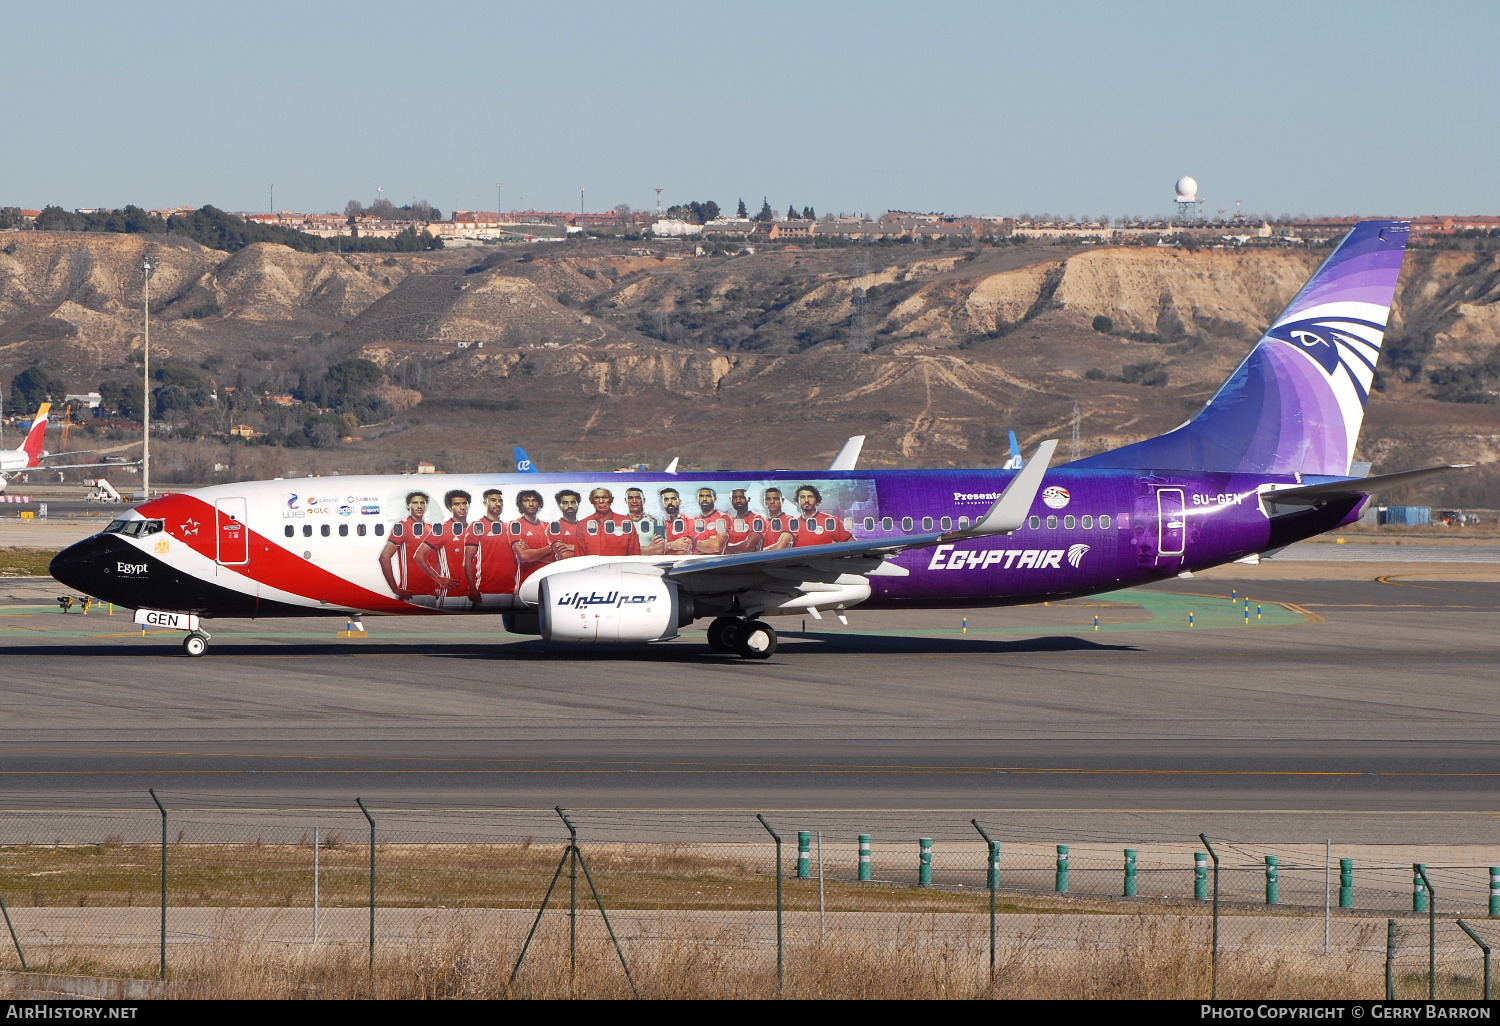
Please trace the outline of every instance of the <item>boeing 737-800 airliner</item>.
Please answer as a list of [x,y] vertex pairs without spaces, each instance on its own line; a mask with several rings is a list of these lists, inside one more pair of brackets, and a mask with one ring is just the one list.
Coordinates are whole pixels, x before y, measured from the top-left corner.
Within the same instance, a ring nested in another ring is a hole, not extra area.
[[709,618],[708,642],[716,651],[760,659],[776,651],[775,615],[839,614],[856,605],[893,607],[1009,605],[1115,590],[1265,553],[1356,520],[1371,495],[1449,469],[1432,468],[1378,477],[1351,477],[1352,462],[1408,236],[1404,221],[1368,221],[1354,227],[1196,418],[1162,435],[1053,468],[1054,441],[1046,441],[1017,469],[582,474],[506,473],[432,476],[365,476],[247,482],[171,494],[146,502],[54,558],[54,577],[100,599],[136,609],[139,622],[184,629],[188,654],[206,651],[205,619],[219,617],[503,614],[506,630],[582,645],[666,641],[697,619]]

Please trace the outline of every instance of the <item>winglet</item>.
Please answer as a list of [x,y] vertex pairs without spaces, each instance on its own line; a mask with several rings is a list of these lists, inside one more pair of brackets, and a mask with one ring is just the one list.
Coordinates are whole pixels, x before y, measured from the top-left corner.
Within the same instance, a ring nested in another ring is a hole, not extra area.
[[1024,525],[1041,487],[1058,443],[1056,439],[1042,441],[1033,455],[1011,481],[986,514],[971,527],[947,535],[944,540],[973,538],[1014,532]]
[[46,401],[40,405],[38,412],[29,429],[25,440],[21,448],[27,455],[29,459],[28,466],[35,467],[39,464],[41,457],[45,455],[44,448],[45,436],[51,403]]
[[678,473],[678,466],[679,458],[674,456],[664,470],[664,473],[674,475]]
[[831,471],[851,471],[855,469],[864,443],[866,439],[866,435],[856,435],[850,437],[845,443],[828,468]]

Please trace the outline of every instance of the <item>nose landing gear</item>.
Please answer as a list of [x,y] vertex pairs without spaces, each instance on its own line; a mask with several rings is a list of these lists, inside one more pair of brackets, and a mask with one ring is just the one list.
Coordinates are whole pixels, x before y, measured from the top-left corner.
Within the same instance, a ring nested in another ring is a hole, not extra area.
[[768,658],[775,653],[778,643],[777,633],[771,625],[761,620],[730,616],[721,616],[712,621],[707,632],[709,646],[716,652],[723,654],[739,654],[742,658],[759,659]]
[[185,654],[190,657],[199,657],[206,653],[211,636],[206,632],[198,630],[187,634],[183,642],[183,649]]

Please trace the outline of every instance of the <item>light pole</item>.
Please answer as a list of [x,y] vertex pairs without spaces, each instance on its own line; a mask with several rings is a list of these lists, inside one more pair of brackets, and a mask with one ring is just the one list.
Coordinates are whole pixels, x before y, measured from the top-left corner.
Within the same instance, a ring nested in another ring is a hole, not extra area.
[[503,184],[497,182],[495,187],[497,191],[497,227],[500,220],[501,204],[501,191],[503,187]]
[[582,218],[585,212],[584,201],[585,187],[580,187],[580,227],[582,227]]
[[143,375],[144,379],[143,402],[143,491],[149,500],[150,494],[150,394],[149,323],[149,281],[154,268],[148,256],[142,261],[143,277]]

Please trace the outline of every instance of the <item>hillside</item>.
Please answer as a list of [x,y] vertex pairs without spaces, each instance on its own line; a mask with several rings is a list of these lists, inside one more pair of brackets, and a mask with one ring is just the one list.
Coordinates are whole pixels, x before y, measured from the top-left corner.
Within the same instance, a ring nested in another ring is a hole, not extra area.
[[[142,257],[152,256],[152,357],[202,366],[219,384],[287,392],[308,369],[356,354],[379,362],[390,376],[395,418],[359,429],[364,441],[335,449],[273,453],[263,446],[163,443],[184,478],[203,477],[220,461],[237,474],[405,469],[422,457],[453,471],[502,466],[512,444],[524,444],[545,466],[607,467],[680,455],[689,465],[753,467],[818,465],[850,434],[867,433],[866,464],[873,466],[992,465],[1003,457],[1009,428],[1029,441],[1057,435],[1068,452],[1076,401],[1081,451],[1092,452],[1172,427],[1201,405],[1324,255],[1290,250],[1207,250],[1016,247],[957,250],[911,246],[768,252],[730,257],[641,256],[613,243],[411,254],[305,254],[262,243],[228,255],[172,238],[48,233],[0,234],[0,372],[6,380],[36,362],[83,392],[110,376],[139,375]],[[1492,254],[1417,249],[1407,258],[1383,371],[1364,434],[1363,456],[1385,471],[1449,461],[1496,462],[1500,454],[1500,408],[1492,400],[1500,323],[1500,261]],[[1500,472],[1492,465],[1429,489],[1423,496],[1441,504],[1500,506]],[[1093,329],[1099,314],[1112,320],[1112,334]]]

